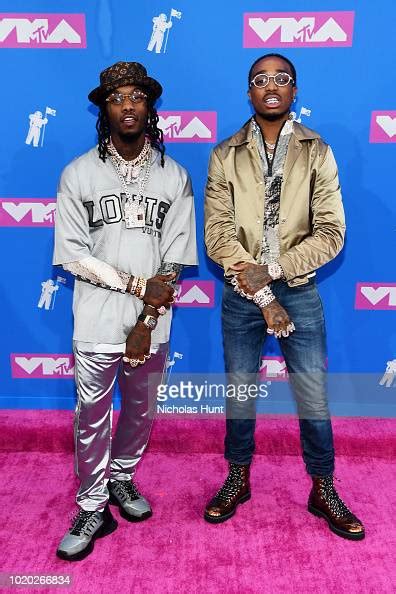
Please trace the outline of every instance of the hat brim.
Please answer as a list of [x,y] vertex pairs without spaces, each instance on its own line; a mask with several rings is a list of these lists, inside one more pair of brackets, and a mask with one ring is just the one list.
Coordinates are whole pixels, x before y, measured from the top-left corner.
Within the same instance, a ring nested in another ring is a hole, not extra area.
[[127,85],[133,85],[138,86],[147,92],[150,98],[154,102],[162,95],[162,86],[154,79],[148,76],[138,80],[136,77],[126,76],[113,81],[109,84],[103,86],[99,86],[89,93],[88,98],[91,102],[98,106],[102,104],[107,95],[119,87]]

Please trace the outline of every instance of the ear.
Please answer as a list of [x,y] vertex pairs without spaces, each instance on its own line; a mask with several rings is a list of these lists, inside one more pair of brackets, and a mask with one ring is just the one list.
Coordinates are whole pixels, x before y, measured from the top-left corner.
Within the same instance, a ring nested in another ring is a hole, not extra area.
[[248,89],[247,94],[249,98],[250,101],[251,99],[251,93],[250,89]]

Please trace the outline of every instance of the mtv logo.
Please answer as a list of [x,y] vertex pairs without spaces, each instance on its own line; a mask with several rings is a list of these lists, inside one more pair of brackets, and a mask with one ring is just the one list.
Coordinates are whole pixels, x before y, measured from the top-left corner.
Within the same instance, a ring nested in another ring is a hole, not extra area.
[[0,13],[0,47],[7,48],[64,48],[68,49],[75,48],[86,48],[86,39],[85,14],[44,14]]
[[73,379],[74,375],[74,359],[73,355],[65,354],[11,354],[11,363],[12,377],[20,379]]
[[396,310],[396,283],[357,283],[356,290],[355,305],[355,309],[374,310]]
[[158,113],[159,119],[158,127],[163,130],[165,142],[177,142],[212,143],[216,142],[217,136],[217,112],[205,111],[182,111],[178,112],[162,111]]
[[283,357],[276,356],[272,357],[262,357],[259,372],[259,376],[261,381],[288,381],[289,378],[287,370],[285,361]]
[[274,13],[244,13],[243,47],[250,48],[268,47],[272,48],[285,47],[343,47],[352,45],[354,21],[354,11],[339,11],[337,12],[296,12]]
[[370,143],[396,143],[396,111],[373,111],[371,116],[370,131],[370,135],[369,139]]
[[175,305],[182,307],[212,308],[215,304],[215,285],[214,281],[202,281],[198,280],[192,281],[185,280],[178,285]]
[[34,199],[30,198],[22,199],[0,199],[0,226],[7,227],[53,227],[55,222],[56,202],[54,199]]

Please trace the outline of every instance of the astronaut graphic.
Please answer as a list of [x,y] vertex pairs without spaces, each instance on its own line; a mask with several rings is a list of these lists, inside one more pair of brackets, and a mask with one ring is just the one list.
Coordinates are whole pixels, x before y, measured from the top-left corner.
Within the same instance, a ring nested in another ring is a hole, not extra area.
[[170,379],[171,374],[173,370],[173,368],[176,362],[176,359],[180,359],[179,360],[183,359],[183,354],[175,351],[172,358],[168,355],[165,365],[166,371],[167,373],[166,378],[166,382],[164,383],[168,384]]
[[29,115],[29,130],[25,142],[27,145],[31,145],[34,147],[42,147],[44,143],[45,128],[48,122],[47,115],[56,116],[56,109],[47,106],[45,110],[45,114],[44,117],[40,109]]
[[41,283],[42,290],[38,304],[38,308],[43,308],[43,306],[45,310],[50,310],[52,301],[52,309],[53,309],[55,300],[56,292],[60,288],[52,279],[48,279],[48,280]]
[[25,142],[28,145],[33,144],[34,148],[39,146],[40,135],[41,133],[41,128],[48,123],[48,120],[45,116],[44,119],[41,111],[37,110],[32,114],[29,115],[30,126]]
[[[163,13],[153,18],[153,28],[152,33],[147,49],[149,51],[153,51],[155,48],[155,53],[161,53],[163,47],[163,54],[166,50],[169,33],[169,29],[173,26],[172,17],[179,19],[182,17],[182,13],[172,8],[170,15],[169,20],[167,20],[167,15]],[[165,39],[165,45],[164,42],[164,37]]]
[[379,383],[381,386],[385,385],[385,387],[392,387],[394,381],[396,377],[396,359],[390,361],[389,362],[388,360],[385,372],[381,379]]

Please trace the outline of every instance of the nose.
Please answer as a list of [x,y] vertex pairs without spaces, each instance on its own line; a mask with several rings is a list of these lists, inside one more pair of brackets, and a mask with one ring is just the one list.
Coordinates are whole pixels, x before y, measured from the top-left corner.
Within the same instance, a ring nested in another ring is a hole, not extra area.
[[130,97],[124,97],[124,100],[122,106],[122,110],[125,111],[129,111],[134,109],[134,104],[131,100]]
[[278,87],[275,82],[274,78],[270,77],[272,78],[269,78],[269,81],[266,87],[267,93],[270,89],[270,91],[274,91],[278,89]]

